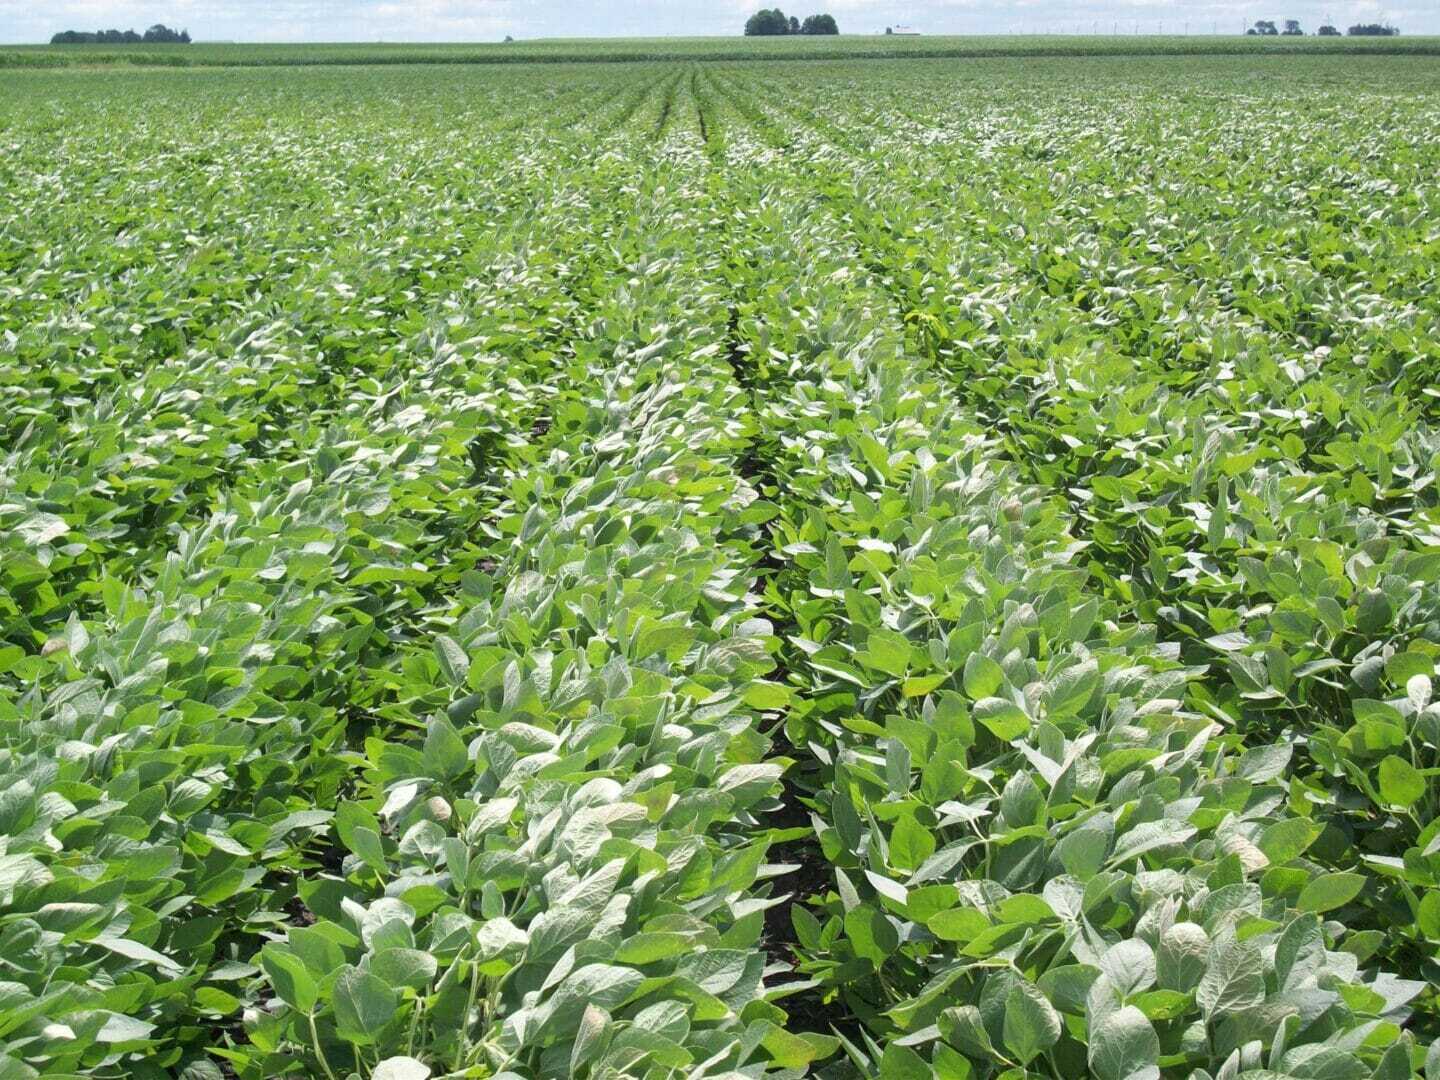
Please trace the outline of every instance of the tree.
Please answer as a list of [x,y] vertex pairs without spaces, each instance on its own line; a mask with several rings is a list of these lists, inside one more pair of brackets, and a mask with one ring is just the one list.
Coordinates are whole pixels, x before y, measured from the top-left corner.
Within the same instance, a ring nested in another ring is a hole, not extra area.
[[174,44],[181,43],[181,35],[162,24],[157,24],[150,27],[143,36],[143,42],[150,44]]
[[744,36],[784,36],[790,33],[790,21],[779,8],[763,9],[750,17],[745,24]]
[[885,32],[886,35],[893,35],[893,28],[888,26],[887,25]]
[[799,35],[801,32],[801,24],[799,18],[792,15],[789,20],[789,24],[788,33],[794,35]]
[[1265,20],[1257,20],[1254,26],[1254,33],[1260,36],[1278,36],[1278,31],[1273,21]]
[[176,32],[159,23],[150,28],[142,35],[131,29],[122,32],[114,29],[93,32],[63,31],[51,36],[52,45],[93,44],[120,45],[148,43],[191,44],[191,39],[188,30]]
[[838,26],[833,16],[828,14],[819,14],[810,16],[805,19],[801,29],[802,33],[808,35],[826,36],[839,34]]
[[1398,28],[1377,23],[1361,24],[1353,25],[1347,29],[1347,36],[1379,36],[1383,37],[1398,36],[1400,32]]
[[1325,37],[1332,37],[1341,36],[1340,31],[1332,25],[1327,24],[1320,27],[1318,31],[1318,36]]
[[1285,22],[1285,28],[1282,36],[1303,36],[1303,31],[1298,20],[1288,19]]

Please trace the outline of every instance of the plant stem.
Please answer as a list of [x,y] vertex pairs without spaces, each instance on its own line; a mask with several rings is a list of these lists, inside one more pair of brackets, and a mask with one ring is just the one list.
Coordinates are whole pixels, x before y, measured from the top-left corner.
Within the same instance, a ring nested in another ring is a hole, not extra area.
[[468,1043],[468,1033],[471,1020],[471,1014],[474,1008],[477,995],[480,975],[478,962],[472,965],[470,985],[466,1007],[462,1017],[459,1035],[459,1041],[455,1060],[454,1071],[460,1071],[463,1067],[467,1055]]
[[416,998],[415,1006],[412,1012],[412,1016],[407,1039],[407,1055],[414,1057],[415,1040],[420,1018],[423,1012],[425,998]]
[[307,1014],[309,1029],[316,1054],[322,1069],[329,1080],[337,1080],[328,1062],[319,1037],[314,1010],[312,1008]]

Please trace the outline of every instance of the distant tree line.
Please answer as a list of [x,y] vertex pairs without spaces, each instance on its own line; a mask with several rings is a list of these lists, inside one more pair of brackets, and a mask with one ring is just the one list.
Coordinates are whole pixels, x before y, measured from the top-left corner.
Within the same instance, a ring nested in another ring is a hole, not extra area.
[[[1247,36],[1303,36],[1304,32],[1298,20],[1290,19],[1284,21],[1284,29],[1280,30],[1272,20],[1259,20],[1246,30]],[[1352,25],[1345,33],[1349,36],[1398,36],[1400,32],[1398,28],[1377,23]],[[1318,36],[1327,37],[1341,36],[1338,28],[1329,24],[1319,27]]]
[[839,35],[839,30],[835,19],[829,14],[810,15],[803,22],[795,16],[787,17],[779,8],[763,9],[750,17],[745,24],[744,36]]
[[113,29],[93,32],[65,31],[55,34],[51,40],[51,45],[90,44],[123,45],[130,44],[191,44],[191,39],[187,30],[176,31],[157,23],[142,34],[132,30],[121,31]]

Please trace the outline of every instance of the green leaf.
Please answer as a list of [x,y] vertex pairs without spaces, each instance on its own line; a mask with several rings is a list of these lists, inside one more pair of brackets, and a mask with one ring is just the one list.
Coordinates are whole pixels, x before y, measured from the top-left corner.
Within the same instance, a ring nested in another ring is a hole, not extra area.
[[1047,688],[1046,699],[1049,718],[1054,722],[1058,719],[1076,714],[1091,698],[1100,682],[1098,667],[1094,660],[1064,669]]
[[909,889],[906,904],[906,912],[910,919],[921,924],[926,923],[932,916],[955,906],[959,898],[958,890],[955,885],[945,884],[922,886]]
[[791,692],[785,686],[771,682],[754,682],[744,691],[743,700],[748,707],[764,711],[781,710],[787,708],[791,701]]
[[397,1003],[395,993],[375,975],[347,965],[336,978],[332,1001],[337,1027],[342,1036],[363,1045],[373,1044],[381,1031],[394,1017]]
[[766,1031],[761,1040],[761,1044],[771,1055],[774,1062],[782,1068],[802,1070],[811,1063],[829,1057],[839,1048],[839,1040],[832,1037],[805,1032],[792,1033],[766,1021]]
[[260,951],[259,962],[276,993],[284,1002],[301,1013],[309,1013],[316,1005],[318,990],[303,961],[288,949],[273,943],[266,946]]
[[1432,888],[1426,891],[1418,906],[1418,912],[1416,923],[1422,934],[1433,941],[1440,941],[1440,891]]
[[966,694],[975,701],[994,696],[1004,683],[1004,673],[999,664],[989,657],[977,652],[970,655],[965,664],[963,676],[963,684]]
[[382,948],[369,957],[369,970],[387,985],[393,987],[410,987],[418,990],[426,988],[435,977],[438,969],[436,958],[428,952],[404,947]]
[[974,908],[962,907],[939,912],[931,916],[926,922],[927,927],[938,939],[949,941],[969,942],[991,927],[990,920],[982,913]]
[[948,1042],[972,1056],[985,1060],[996,1055],[982,1016],[974,1004],[944,1009],[937,1022],[937,1027]]
[[1310,881],[1302,891],[1296,905],[1298,910],[1304,912],[1326,912],[1342,906],[1358,895],[1365,885],[1367,879],[1361,874],[1346,872],[1325,873]]
[[1326,964],[1326,941],[1320,918],[1313,913],[1297,915],[1281,933],[1276,943],[1274,959],[1275,975],[1281,989],[1287,989],[1305,984],[1308,979],[1319,974]]
[[1168,817],[1153,821],[1141,822],[1130,829],[1117,840],[1114,851],[1109,860],[1109,865],[1118,866],[1154,849],[1182,844],[1194,836],[1198,830],[1180,821]]
[[1143,1012],[1132,1006],[1126,1006],[1100,1016],[1094,1023],[1090,1036],[1088,1054],[1090,1066],[1097,1080],[1125,1080],[1137,1071],[1158,1064],[1160,1050],[1159,1037]]
[[101,934],[91,940],[96,944],[126,958],[154,965],[168,975],[179,975],[184,969],[169,957],[146,945],[128,938],[119,937],[108,934]]
[[694,947],[690,938],[680,933],[653,932],[647,933],[643,932],[626,938],[617,947],[613,958],[616,963],[641,966],[682,954]]
[[632,653],[635,659],[639,660],[658,653],[677,657],[682,655],[694,639],[695,631],[691,626],[682,623],[670,622],[661,623],[647,620],[635,636]]
[[1162,1021],[1178,1019],[1190,1011],[1193,1004],[1192,994],[1174,990],[1158,989],[1137,995],[1132,999],[1131,1004],[1138,1008],[1152,1021]]
[[1388,597],[1382,589],[1364,589],[1359,596],[1357,604],[1356,628],[1359,633],[1367,637],[1375,637],[1390,629],[1393,618],[1393,610]]
[[315,926],[290,928],[287,933],[287,940],[291,951],[304,962],[307,969],[314,978],[322,979],[345,964],[345,956],[336,934],[346,934],[333,924],[322,922]]
[[1099,968],[1082,964],[1070,964],[1048,969],[1038,980],[1039,987],[1060,1011],[1079,1015],[1085,1011],[1088,992],[1100,974]]
[[213,987],[201,986],[195,990],[195,1001],[203,1010],[221,1015],[230,1014],[240,1009],[242,1003],[239,999],[228,993]]
[[1197,986],[1206,971],[1210,945],[1209,937],[1203,928],[1191,922],[1179,922],[1167,929],[1162,935],[1156,954],[1156,978],[1162,988],[1187,992]]
[[1262,832],[1258,841],[1258,846],[1272,864],[1278,866],[1288,863],[1297,858],[1309,847],[1319,833],[1318,828],[1308,820],[1296,817],[1284,819],[1269,826]]
[[570,1060],[570,1071],[572,1075],[577,1074],[579,1070],[600,1052],[603,1047],[603,1037],[611,1022],[611,1016],[606,1010],[593,1004],[586,1004],[583,1010],[574,1036]]
[[846,935],[857,955],[871,960],[877,967],[883,964],[899,945],[898,934],[888,918],[879,910],[868,904],[862,904],[845,913],[844,924]]
[[973,1080],[973,1069],[968,1059],[944,1043],[937,1043],[932,1054],[932,1080]]
[[856,657],[865,667],[902,679],[909,670],[911,659],[911,643],[901,635],[884,628],[876,628],[871,630],[863,648]]
[[890,1043],[883,1052],[878,1073],[880,1080],[931,1080],[931,1072],[929,1067],[915,1051],[907,1047]]
[[1097,828],[1081,828],[1065,836],[1055,847],[1055,854],[1067,872],[1082,882],[1087,881],[1103,868],[1109,849],[1109,841],[1106,835]]
[[1058,1042],[1061,1032],[1061,1023],[1059,1015],[1040,990],[1024,980],[1017,980],[1006,997],[1003,1024],[1003,1041],[1020,1065],[1025,1065]]
[[1045,817],[1045,800],[1038,787],[1027,771],[1017,771],[1003,788],[1000,804],[1001,815],[1006,824],[1015,829],[1043,824]]
[[1380,793],[1386,804],[1407,809],[1425,795],[1426,785],[1423,775],[1409,762],[1395,755],[1389,755],[1381,761],[1378,770],[1378,781]]
[[911,814],[902,814],[897,819],[891,834],[889,849],[892,867],[902,870],[914,870],[924,863],[935,851],[936,842],[931,833],[918,823]]
[[443,634],[437,634],[434,639],[434,648],[441,671],[449,685],[453,688],[463,687],[466,683],[470,662],[469,657],[461,646],[452,638]]
[[840,1040],[832,1035],[817,1035],[812,1032],[791,1032],[765,1020],[766,1030],[760,1042],[780,1068],[803,1068],[813,1061],[821,1061],[840,1050]]
[[468,748],[444,713],[436,713],[429,721],[423,749],[423,756],[426,767],[436,779],[450,780],[463,775],[469,768]]
[[357,842],[354,837],[355,831],[360,828],[368,829],[377,839],[381,833],[381,827],[377,818],[366,808],[355,802],[341,802],[336,808],[333,822],[342,843],[352,852],[357,852]]
[[989,697],[977,701],[973,710],[973,718],[981,723],[1003,742],[1008,742],[1020,738],[1029,733],[1031,726],[1031,719],[1015,703],[995,697]]
[[1248,942],[1232,942],[1211,956],[1206,972],[1195,991],[1196,1000],[1208,1021],[1214,1022],[1218,1015],[1241,1012],[1259,1005],[1265,998],[1264,964],[1259,950]]
[[1139,939],[1127,939],[1114,944],[1099,959],[1099,967],[1121,998],[1149,989],[1155,982],[1157,971],[1157,962],[1154,952],[1147,943]]

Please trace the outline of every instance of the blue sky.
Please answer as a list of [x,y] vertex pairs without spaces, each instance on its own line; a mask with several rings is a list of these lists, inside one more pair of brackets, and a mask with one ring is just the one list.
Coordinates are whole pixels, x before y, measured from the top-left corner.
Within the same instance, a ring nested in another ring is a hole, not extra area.
[[[197,40],[294,41],[486,41],[504,37],[704,35],[737,34],[747,13],[777,0],[40,0],[0,0],[0,43],[44,41],[58,29],[143,28],[157,21],[188,29]],[[925,34],[1100,31],[1189,33],[1236,32],[1248,20],[1298,18],[1311,33],[1328,17],[1342,28],[1356,21],[1388,21],[1410,34],[1440,33],[1440,0],[806,0],[792,11],[781,1],[785,11],[802,16],[817,11],[833,12],[845,33],[873,33],[890,24],[910,24]]]

